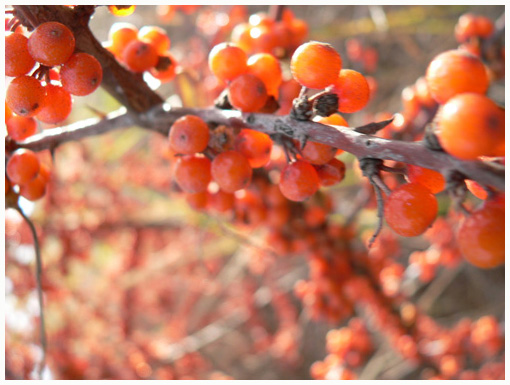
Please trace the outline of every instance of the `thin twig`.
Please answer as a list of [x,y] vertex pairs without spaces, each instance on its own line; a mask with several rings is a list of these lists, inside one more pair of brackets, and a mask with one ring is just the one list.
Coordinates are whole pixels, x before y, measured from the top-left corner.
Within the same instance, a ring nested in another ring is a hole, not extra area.
[[373,178],[369,178],[370,181],[374,188],[375,194],[376,194],[377,208],[378,225],[374,233],[370,239],[368,243],[368,248],[370,249],[377,238],[382,229],[383,225],[384,211],[384,203],[381,191],[381,189],[377,183],[375,182]]
[[36,257],[36,278],[37,292],[40,311],[39,320],[39,329],[42,353],[42,357],[36,372],[41,380],[42,378],[42,373],[45,366],[47,347],[47,341],[45,324],[43,299],[42,282],[42,261],[40,251],[40,247],[35,227],[33,223],[18,206],[17,209],[28,225],[32,234],[34,242],[34,246]]

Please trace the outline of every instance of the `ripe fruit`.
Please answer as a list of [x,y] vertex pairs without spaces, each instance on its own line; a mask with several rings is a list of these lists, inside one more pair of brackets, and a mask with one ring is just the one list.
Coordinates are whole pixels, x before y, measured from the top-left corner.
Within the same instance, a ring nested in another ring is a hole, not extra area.
[[153,68],[149,69],[151,75],[155,78],[159,80],[164,83],[173,80],[176,74],[177,62],[175,58],[169,53],[164,54],[160,55],[157,65]]
[[158,52],[154,46],[143,41],[137,40],[132,40],[124,49],[122,53],[122,61],[128,68],[130,70],[134,72],[140,73],[148,70],[156,65],[158,61]]
[[12,116],[6,123],[7,132],[10,137],[17,141],[21,141],[28,137],[34,135],[37,129],[37,124],[34,118],[28,118],[20,116]]
[[169,49],[171,44],[170,39],[166,33],[165,30],[160,27],[154,26],[144,26],[139,30],[138,35],[138,39],[154,46],[156,50],[160,55],[165,53]]
[[430,190],[434,195],[444,190],[446,183],[444,178],[442,174],[434,170],[429,169],[410,164],[407,167],[407,175],[410,182],[414,183],[418,183],[424,186]]
[[36,155],[33,151],[26,149],[17,149],[9,159],[6,165],[6,171],[8,179],[14,184],[25,184],[35,178],[39,172],[40,168],[40,162]]
[[474,195],[478,198],[483,200],[487,199],[488,195],[487,191],[481,186],[476,182],[472,180],[466,179],[465,181],[467,189]]
[[46,95],[43,101],[42,106],[36,116],[39,121],[50,124],[56,124],[66,119],[69,115],[72,109],[72,101],[71,94],[62,87],[56,85],[48,84],[45,87]]
[[210,135],[209,132],[209,128],[205,122],[199,117],[192,115],[186,115],[176,120],[172,126],[169,135],[170,146],[173,151],[180,154],[193,154],[205,150],[208,144]]
[[13,33],[5,37],[5,75],[13,77],[21,76],[27,74],[32,69],[35,64],[35,62],[28,50],[28,38],[20,33]]
[[259,53],[250,57],[247,62],[248,72],[258,77],[263,82],[266,87],[268,94],[277,97],[278,95],[278,89],[282,81],[282,74],[279,61],[272,55],[267,53]]
[[185,198],[187,203],[195,210],[200,210],[204,209],[207,205],[208,201],[208,192],[206,191],[201,191],[203,192],[193,193],[185,193]]
[[75,48],[75,39],[73,34],[69,28],[58,22],[46,22],[38,26],[32,33],[28,39],[28,49],[32,57],[38,62],[44,65],[51,66],[60,65],[66,62],[73,53]]
[[244,74],[239,76],[231,82],[228,88],[228,98],[232,106],[244,112],[255,112],[261,109],[266,104],[267,98],[267,91],[263,82],[257,77],[251,74]]
[[448,153],[458,158],[468,160],[474,160],[481,156],[504,156],[503,145],[505,138],[505,113],[491,100],[483,95],[472,93],[464,93],[451,98],[443,107],[439,114],[438,121],[438,130],[437,134],[441,145]]
[[240,75],[244,74],[247,70],[247,54],[239,46],[229,43],[222,43],[215,46],[210,52],[208,59],[209,68],[214,75],[223,81],[233,80]]
[[207,190],[207,187],[211,179],[211,162],[208,158],[196,156],[184,156],[178,158],[174,170],[174,177],[176,182],[183,191],[187,193],[199,193]]
[[124,49],[130,42],[137,39],[138,33],[138,29],[133,24],[124,22],[117,22],[112,25],[109,31],[109,39],[111,43],[109,49],[113,52],[116,57],[121,57]]
[[384,215],[387,223],[397,234],[408,237],[416,236],[422,234],[432,223],[437,216],[438,208],[438,204],[434,195],[425,187],[417,183],[410,183],[399,186],[385,200]]
[[301,154],[305,160],[315,165],[321,165],[327,163],[335,157],[337,149],[328,145],[316,142],[308,141],[304,147],[301,151]]
[[485,67],[479,58],[463,50],[450,50],[437,55],[431,62],[428,67],[426,73],[426,79],[431,96],[439,103],[444,105],[450,98],[458,94],[468,92],[473,92],[483,94],[487,91],[489,81]]
[[348,69],[342,69],[334,84],[332,91],[338,95],[339,99],[339,106],[338,111],[346,113],[352,113],[361,110],[368,103],[370,96],[369,87],[367,81],[363,75],[356,71]]
[[235,139],[235,149],[247,158],[252,168],[256,168],[265,166],[269,162],[273,143],[269,135],[261,132],[249,129],[242,129]]
[[6,100],[7,104],[12,111],[18,115],[26,117],[32,117],[38,112],[42,105],[45,94],[44,88],[38,80],[32,77],[24,75],[16,78],[9,84],[6,94]]
[[486,204],[484,207],[474,212],[468,217],[464,221],[459,228],[457,236],[457,242],[461,252],[468,262],[480,268],[492,268],[503,264],[505,260],[505,216],[504,207]]
[[62,87],[72,95],[83,96],[90,94],[98,88],[102,80],[103,73],[101,65],[95,57],[86,53],[76,53],[60,68],[60,76]]
[[32,201],[38,200],[44,196],[46,189],[47,180],[40,172],[35,178],[24,184],[20,184],[20,195],[29,200]]
[[335,158],[334,158],[327,163],[320,166],[316,167],[316,170],[320,180],[320,185],[325,187],[334,185],[340,182],[344,179],[345,175],[346,168],[345,164],[341,161]]
[[131,15],[135,10],[136,9],[136,5],[123,6],[109,5],[108,8],[109,12],[115,16],[117,16],[122,17]]
[[322,89],[335,82],[342,67],[342,60],[340,56],[331,45],[314,41],[312,41],[302,45],[296,49],[291,59],[291,71],[295,80],[303,86],[309,88]]
[[299,160],[285,166],[281,174],[279,185],[281,193],[288,199],[294,201],[303,201],[313,195],[318,189],[320,180],[314,167],[306,161]]
[[317,122],[322,124],[338,126],[349,127],[349,126],[346,120],[341,115],[337,114],[333,114],[327,117],[323,117],[317,120]]
[[486,17],[470,13],[466,13],[460,17],[455,27],[455,37],[459,43],[465,42],[474,37],[478,37],[485,38],[491,36],[494,30],[494,24],[491,19]]
[[226,192],[232,193],[238,190],[245,188],[250,184],[252,175],[252,169],[246,157],[237,151],[226,151],[216,156],[211,165],[211,172],[213,180],[217,183],[222,190]]

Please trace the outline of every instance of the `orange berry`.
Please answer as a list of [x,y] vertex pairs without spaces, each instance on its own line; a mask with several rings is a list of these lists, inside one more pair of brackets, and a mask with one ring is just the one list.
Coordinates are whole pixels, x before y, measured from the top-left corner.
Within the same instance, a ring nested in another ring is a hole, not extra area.
[[336,50],[329,44],[312,41],[298,46],[291,59],[291,71],[295,80],[303,86],[309,88],[322,89],[334,83],[337,79],[342,66],[342,59]]
[[339,114],[335,113],[327,117],[323,117],[317,120],[317,122],[322,124],[329,125],[338,126],[349,127],[349,125],[345,119]]
[[387,223],[397,234],[408,237],[416,236],[422,234],[433,222],[437,215],[438,209],[438,204],[434,195],[426,188],[420,184],[416,183],[409,183],[400,186],[391,192],[385,201],[384,214]]
[[28,49],[32,57],[38,62],[47,66],[52,66],[64,64],[74,52],[75,46],[75,39],[73,34],[69,28],[58,22],[47,22],[39,25],[32,33],[28,39]]
[[457,238],[457,243],[462,254],[468,262],[480,268],[492,268],[504,264],[505,258],[505,214],[504,207],[493,205],[487,205],[474,212],[463,221],[458,231]]
[[108,8],[109,12],[115,16],[124,17],[124,16],[128,16],[132,14],[136,8],[136,5],[123,6],[109,5]]
[[334,185],[340,182],[344,179],[345,175],[346,168],[345,163],[335,158],[334,158],[327,163],[316,167],[316,170],[320,180],[320,185],[325,187]]
[[305,160],[315,165],[322,165],[327,163],[335,157],[337,149],[328,145],[316,142],[308,141],[305,145],[303,149],[301,150],[301,154]]
[[238,190],[248,187],[251,181],[252,173],[252,169],[248,160],[244,155],[236,151],[226,151],[216,156],[213,161],[211,167],[211,172],[213,180],[217,183],[222,190],[226,192],[232,193]]
[[229,43],[221,43],[212,48],[209,54],[208,62],[211,72],[218,78],[223,81],[227,81],[232,80],[243,74],[247,71],[247,55],[239,46]]
[[[160,55],[157,65],[153,68],[149,69],[151,75],[155,78],[159,80],[164,83],[172,80],[175,78],[176,74],[177,61],[170,53],[167,53]],[[166,60],[166,62],[162,61]]]
[[289,44],[289,48],[292,49],[301,45],[306,38],[308,34],[308,26],[307,22],[301,19],[295,18],[287,24],[289,29],[290,40]]
[[468,92],[473,92],[483,94],[488,90],[489,81],[485,67],[479,58],[463,50],[450,50],[437,55],[431,62],[428,67],[426,73],[426,79],[431,96],[439,103],[444,105],[450,98],[458,94]]
[[279,185],[281,193],[288,199],[294,201],[303,201],[313,195],[318,189],[320,180],[314,167],[306,161],[299,160],[285,166],[281,173]]
[[37,127],[36,121],[32,118],[28,118],[20,116],[12,116],[6,123],[7,132],[10,137],[17,141],[23,140],[31,136],[36,133]]
[[200,191],[202,192],[194,193],[185,193],[185,198],[190,207],[194,209],[195,210],[201,210],[205,208],[207,206],[208,202],[208,192],[206,191]]
[[216,193],[209,195],[209,207],[213,210],[218,212],[222,212],[222,213],[231,211],[233,209],[235,202],[235,194],[226,192],[220,189]]
[[158,52],[154,46],[143,41],[137,40],[132,40],[124,49],[122,53],[122,60],[129,70],[139,73],[147,71],[157,65],[158,59]]
[[494,30],[494,25],[493,21],[489,18],[484,16],[478,16],[475,21],[476,25],[477,34],[482,38],[487,38],[491,36],[493,34]]
[[38,80],[29,76],[23,75],[12,80],[7,89],[6,96],[6,102],[11,110],[18,115],[26,117],[32,117],[38,112],[42,105],[45,94],[44,88]]
[[360,73],[356,71],[348,69],[342,69],[334,83],[332,91],[338,95],[339,99],[339,106],[338,111],[346,113],[352,113],[360,110],[368,103],[370,96],[369,86],[364,76]]
[[20,184],[20,195],[29,200],[34,201],[39,199],[43,197],[46,191],[46,187],[47,181],[44,176],[39,173],[35,178],[31,180],[24,184]]
[[407,177],[411,183],[418,183],[424,186],[430,190],[434,195],[444,190],[446,183],[444,178],[442,174],[434,170],[429,169],[414,165],[410,164],[407,167]]
[[13,77],[21,76],[27,74],[32,69],[35,64],[35,61],[30,54],[28,50],[28,38],[20,33],[13,33],[5,37],[5,75]]
[[273,55],[266,53],[260,53],[249,57],[247,62],[248,72],[258,77],[265,85],[269,95],[277,96],[279,87],[282,81],[282,74],[279,61]]
[[40,168],[40,163],[38,157],[33,151],[25,149],[17,149],[9,159],[6,165],[6,171],[8,179],[14,184],[24,184],[32,180],[38,175]]
[[197,193],[206,191],[211,178],[211,162],[208,158],[196,156],[183,156],[178,158],[174,170],[174,177],[176,182],[183,191],[187,193]]
[[434,108],[437,104],[431,95],[425,77],[419,77],[415,83],[414,91],[417,99],[422,106],[429,108]]
[[204,151],[208,144],[210,135],[208,125],[199,117],[192,115],[186,115],[176,120],[170,130],[169,135],[170,147],[175,153],[182,154],[192,154]]
[[60,76],[62,87],[72,95],[81,96],[87,95],[95,91],[102,82],[103,72],[101,65],[95,57],[86,53],[76,53],[60,68]]
[[110,49],[116,57],[121,57],[124,49],[131,41],[136,40],[138,35],[138,31],[137,27],[130,23],[122,22],[115,22],[111,27],[109,31],[109,39],[111,42]]
[[46,94],[42,106],[36,116],[39,121],[50,124],[56,124],[65,120],[71,112],[72,108],[72,101],[71,94],[62,87],[50,84],[45,85]]
[[257,168],[265,166],[270,160],[273,143],[269,135],[261,132],[249,129],[242,129],[235,139],[235,149],[247,158],[252,168]]
[[244,112],[255,112],[261,109],[266,104],[267,98],[267,91],[265,85],[257,76],[250,74],[244,74],[239,76],[231,82],[228,88],[228,98],[232,106]]
[[144,26],[139,30],[138,35],[138,39],[154,46],[159,55],[164,54],[170,48],[171,42],[166,32],[163,28],[156,26]]
[[486,96],[474,93],[464,93],[452,97],[443,107],[439,114],[437,135],[440,143],[446,152],[458,158],[468,160],[474,160],[481,156],[504,156],[504,146],[500,146],[505,141],[505,112]]
[[456,40],[460,43],[464,42],[477,35],[476,20],[476,16],[472,13],[467,13],[460,16],[456,25],[455,26],[455,34]]
[[248,23],[241,23],[236,25],[232,31],[231,38],[232,42],[241,49],[245,52],[250,52],[254,51],[254,43],[253,39],[250,34],[253,27]]

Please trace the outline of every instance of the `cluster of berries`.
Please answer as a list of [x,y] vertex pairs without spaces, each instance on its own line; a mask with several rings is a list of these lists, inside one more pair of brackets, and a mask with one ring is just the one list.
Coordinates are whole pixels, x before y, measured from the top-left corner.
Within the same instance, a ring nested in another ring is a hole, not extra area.
[[163,82],[171,81],[176,76],[177,61],[169,51],[172,42],[163,28],[156,26],[144,26],[139,30],[135,25],[125,22],[117,22],[112,25],[109,31],[109,40],[102,45],[111,52],[119,62],[131,71],[137,73],[142,73],[147,71],[155,78]]
[[[9,84],[6,92],[5,113],[5,122],[8,136],[14,140],[21,141],[37,133],[37,120],[47,124],[56,124],[65,120],[71,112],[73,103],[72,96],[84,96],[94,92],[101,83],[103,71],[99,61],[91,55],[81,52],[75,52],[75,37],[69,28],[59,22],[47,22],[39,25],[28,37],[18,28],[5,37],[5,63],[6,75],[14,78]],[[49,167],[39,161],[38,157],[32,150],[18,149],[8,156],[6,167],[6,195],[16,184],[20,195],[30,200],[37,200],[44,195],[49,175]],[[38,62],[38,67],[30,76],[29,74]]]

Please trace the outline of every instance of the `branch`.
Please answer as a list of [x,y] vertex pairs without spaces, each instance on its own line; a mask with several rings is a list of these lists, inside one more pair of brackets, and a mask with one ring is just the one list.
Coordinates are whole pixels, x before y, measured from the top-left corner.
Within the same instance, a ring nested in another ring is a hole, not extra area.
[[[167,136],[172,124],[180,117],[190,114],[198,116],[208,123],[231,126],[235,128],[249,128],[272,135],[282,135],[296,139],[306,136],[312,141],[326,144],[353,154],[359,158],[367,157],[401,162],[431,169],[447,175],[454,171],[483,185],[491,186],[503,192],[505,188],[505,174],[504,167],[481,161],[464,161],[453,157],[445,152],[432,150],[426,147],[423,142],[409,142],[385,139],[357,132],[353,128],[338,126],[330,126],[308,121],[298,121],[288,116],[281,116],[257,113],[244,113],[232,110],[186,108],[172,108],[165,103],[141,114],[135,122],[148,129]],[[23,142],[14,143],[7,147],[8,151],[18,148],[28,148],[35,151],[52,148],[63,143],[129,126],[135,123],[134,118],[125,113],[118,112],[109,115],[106,119],[90,121],[59,128],[48,130],[33,136]]]

